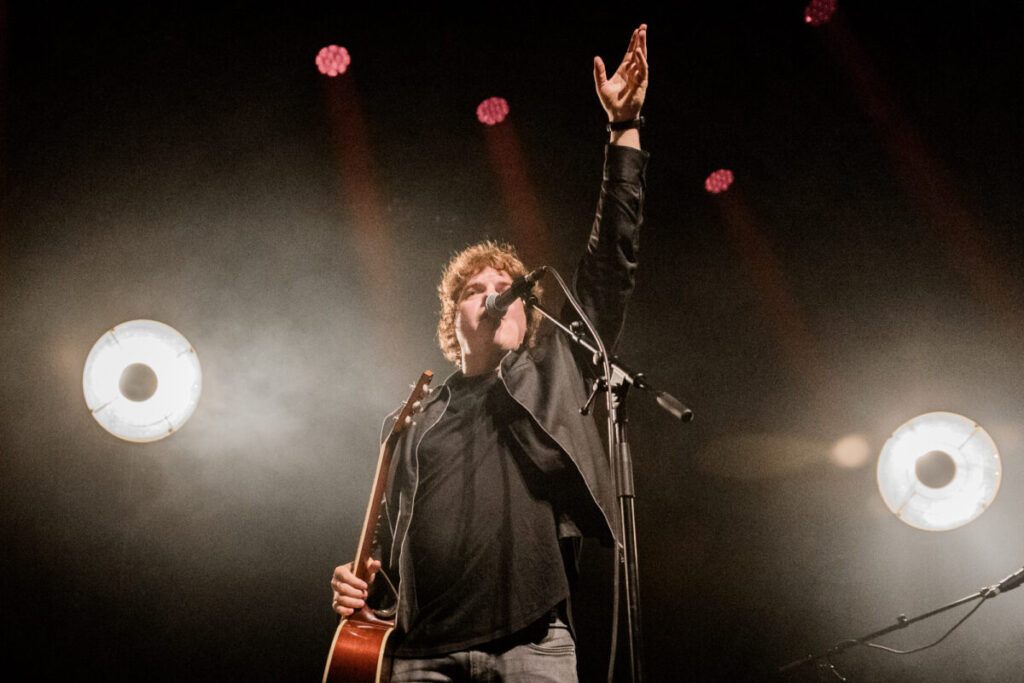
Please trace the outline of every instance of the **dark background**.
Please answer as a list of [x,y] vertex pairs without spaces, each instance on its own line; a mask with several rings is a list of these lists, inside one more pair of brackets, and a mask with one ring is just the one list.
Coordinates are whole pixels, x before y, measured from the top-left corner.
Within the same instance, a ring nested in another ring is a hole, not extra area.
[[[517,239],[524,225],[544,239],[522,247],[568,275],[586,237],[600,178],[604,120],[590,80],[593,54],[616,66],[634,25],[649,22],[651,78],[642,143],[652,154],[639,280],[620,352],[694,407],[696,421],[681,427],[639,394],[631,399],[647,666],[652,680],[766,680],[785,662],[967,595],[1020,567],[1024,553],[1022,369],[1022,11],[1018,3],[843,3],[830,25],[807,26],[800,1],[686,4],[674,8],[516,5],[454,13],[432,4],[355,13],[342,2],[271,11],[239,2],[201,9],[0,3],[2,390],[0,394],[0,597],[5,678],[139,680],[318,680],[334,626],[328,581],[332,568],[352,556],[374,463],[379,422],[425,367],[444,377],[451,369],[435,347],[435,282],[450,253],[483,238]],[[874,462],[887,437],[907,419],[936,409],[963,413],[988,430],[1003,453],[1003,488],[986,514],[954,532],[930,533],[909,527],[887,511],[876,490]],[[92,419],[82,397],[81,375],[90,346],[109,328],[135,318],[159,319],[184,333],[199,354],[205,386],[197,411],[177,434],[144,446],[115,439]],[[844,674],[861,681],[1009,681],[1024,671],[1022,590],[992,600],[941,645],[904,658],[862,648],[835,659]],[[588,546],[580,602],[582,678],[599,681],[608,656],[610,557]],[[884,640],[901,648],[929,643],[955,622],[963,608]],[[347,46],[354,63],[336,80],[318,74],[313,57],[331,43]],[[485,130],[473,115],[478,102],[496,94],[512,106],[503,132]],[[860,467],[840,467],[830,455],[835,441],[853,434],[869,446]],[[720,167],[737,176],[730,192],[712,197],[702,181]],[[506,194],[501,178],[519,179],[518,194]]]

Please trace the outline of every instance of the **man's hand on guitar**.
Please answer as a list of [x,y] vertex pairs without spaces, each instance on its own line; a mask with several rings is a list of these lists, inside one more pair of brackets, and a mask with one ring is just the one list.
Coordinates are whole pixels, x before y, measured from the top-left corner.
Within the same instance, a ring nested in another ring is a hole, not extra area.
[[[340,616],[347,617],[363,607],[368,593],[368,583],[356,577],[352,570],[352,562],[336,567],[331,582],[333,593],[332,607]],[[381,566],[381,562],[368,558],[366,565],[372,583],[377,572]]]

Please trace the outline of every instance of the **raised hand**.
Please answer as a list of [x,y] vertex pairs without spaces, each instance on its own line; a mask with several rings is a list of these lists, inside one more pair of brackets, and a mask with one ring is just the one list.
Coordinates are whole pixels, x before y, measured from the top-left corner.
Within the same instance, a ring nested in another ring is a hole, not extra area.
[[604,62],[598,55],[594,59],[594,77],[597,93],[603,107],[608,115],[610,121],[623,121],[633,119],[639,116],[645,98],[648,81],[647,46],[647,24],[641,24],[633,33],[627,51],[621,63],[611,78],[607,77]]

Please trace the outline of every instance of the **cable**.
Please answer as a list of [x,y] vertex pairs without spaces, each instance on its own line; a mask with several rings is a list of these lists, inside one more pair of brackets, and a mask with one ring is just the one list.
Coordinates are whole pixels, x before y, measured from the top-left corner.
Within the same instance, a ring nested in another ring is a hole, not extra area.
[[[944,640],[978,610],[985,602],[989,596],[981,596],[980,602],[958,621],[944,634],[937,640],[930,644],[909,650],[899,650],[875,643],[860,643],[866,647],[877,649],[897,655],[906,655],[916,653],[928,649],[937,645]],[[848,640],[839,643],[852,642]]]
[[614,673],[617,654],[618,632],[618,618],[620,606],[620,570],[621,554],[620,546],[617,542],[615,545],[615,551],[613,575],[613,594],[611,640],[607,678],[608,683],[614,683]]

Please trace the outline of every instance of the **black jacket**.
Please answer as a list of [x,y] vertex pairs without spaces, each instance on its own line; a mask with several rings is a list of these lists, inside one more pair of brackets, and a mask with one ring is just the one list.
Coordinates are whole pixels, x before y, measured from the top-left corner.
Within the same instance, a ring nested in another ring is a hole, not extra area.
[[[592,417],[578,414],[588,395],[589,358],[574,353],[569,341],[550,324],[542,323],[535,345],[509,352],[500,364],[499,375],[510,396],[528,412],[538,426],[560,445],[579,473],[579,497],[585,502],[559,519],[559,537],[594,536],[609,544],[620,536],[614,485],[603,443]],[[610,144],[606,148],[603,180],[596,215],[586,250],[575,273],[574,286],[578,298],[610,350],[615,345],[622,328],[627,300],[634,287],[639,228],[641,224],[648,153]],[[450,399],[447,381],[423,400],[423,411],[402,434],[388,474],[388,492],[376,541],[385,574],[399,587],[398,626],[404,630],[411,622],[415,611],[412,560],[405,551],[418,481],[417,449],[422,438],[442,417]],[[385,602],[385,582],[375,581],[370,604]],[[385,421],[384,435],[389,433],[398,412]]]

